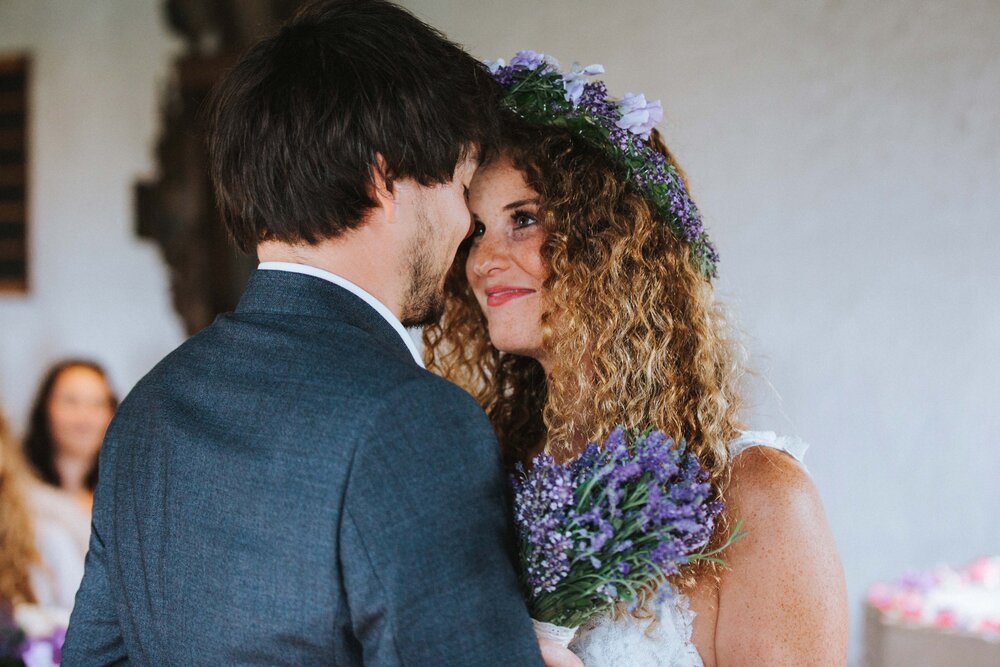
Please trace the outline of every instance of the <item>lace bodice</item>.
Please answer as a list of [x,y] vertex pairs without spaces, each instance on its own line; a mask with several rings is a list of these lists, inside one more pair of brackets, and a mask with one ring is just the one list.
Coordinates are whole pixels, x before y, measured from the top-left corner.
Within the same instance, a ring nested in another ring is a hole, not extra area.
[[[581,659],[586,667],[703,667],[703,661],[692,641],[692,626],[695,615],[686,596],[671,589],[653,606],[659,623],[650,628],[650,620],[640,620],[629,614],[623,614],[616,618],[610,612],[596,616],[579,629],[570,647]],[[774,432],[754,432],[746,431],[729,444],[730,454],[734,457],[746,449],[755,446],[767,446],[787,452],[801,462],[807,445],[796,439],[777,437]]]

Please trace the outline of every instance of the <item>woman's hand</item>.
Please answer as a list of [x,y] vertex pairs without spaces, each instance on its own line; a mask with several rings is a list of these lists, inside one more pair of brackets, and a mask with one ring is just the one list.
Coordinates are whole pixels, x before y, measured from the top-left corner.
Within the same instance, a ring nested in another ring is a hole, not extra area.
[[583,667],[582,661],[573,653],[567,649],[552,641],[539,638],[538,640],[544,664],[548,667]]

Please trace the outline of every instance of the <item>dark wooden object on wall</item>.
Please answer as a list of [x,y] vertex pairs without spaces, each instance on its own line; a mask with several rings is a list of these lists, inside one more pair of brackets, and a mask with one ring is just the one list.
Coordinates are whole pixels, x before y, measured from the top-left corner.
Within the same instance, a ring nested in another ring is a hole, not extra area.
[[0,57],[0,293],[25,292],[28,286],[28,257],[27,246],[28,224],[28,96],[29,62],[26,56]]
[[234,309],[256,258],[244,256],[230,243],[217,214],[208,171],[205,137],[204,103],[212,87],[246,49],[289,17],[303,0],[165,0],[166,15],[171,27],[185,38],[187,50],[174,64],[174,73],[162,107],[162,128],[157,147],[158,180],[136,184],[137,234],[157,241],[169,267],[173,303],[190,335],[210,324],[217,314]]

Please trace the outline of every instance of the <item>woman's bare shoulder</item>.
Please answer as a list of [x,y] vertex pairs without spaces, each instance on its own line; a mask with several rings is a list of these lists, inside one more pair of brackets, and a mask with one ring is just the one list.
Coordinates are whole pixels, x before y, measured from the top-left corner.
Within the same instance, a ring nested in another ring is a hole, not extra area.
[[731,507],[737,506],[759,511],[778,510],[790,501],[796,500],[819,504],[819,496],[811,477],[800,462],[786,452],[767,446],[754,446],[746,449],[736,456],[732,463],[730,483],[726,493],[726,504]]
[[728,567],[721,577],[719,595],[719,615],[716,629],[715,650],[721,664],[818,665],[843,665],[846,658],[847,626],[846,592],[842,568],[816,486],[804,468],[790,455],[770,447],[751,447],[737,456],[733,463],[730,483],[725,495],[727,517],[731,523],[741,519],[747,534],[724,553]]

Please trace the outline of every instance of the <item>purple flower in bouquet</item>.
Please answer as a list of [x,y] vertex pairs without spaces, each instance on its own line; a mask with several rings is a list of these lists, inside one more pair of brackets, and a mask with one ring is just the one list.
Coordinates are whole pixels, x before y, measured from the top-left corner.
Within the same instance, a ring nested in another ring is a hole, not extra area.
[[61,628],[56,630],[49,636],[41,638],[32,638],[25,641],[21,648],[21,658],[24,663],[25,667],[51,667],[60,664],[62,647],[65,641],[66,630]]
[[522,490],[525,501],[516,506],[516,523],[527,528],[523,536],[538,557],[528,564],[525,574],[533,590],[554,590],[555,583],[561,580],[568,572],[570,561],[568,555],[571,549],[571,536],[562,529],[573,504],[572,475],[569,471],[555,464],[551,457],[541,456],[536,460],[540,463],[537,474],[526,477]]
[[12,664],[27,667],[54,667],[60,664],[62,647],[65,640],[68,621],[68,613],[31,604],[22,604],[13,609],[0,609],[0,665]]
[[[634,602],[640,591],[678,572],[682,566],[700,559],[714,559],[719,550],[705,551],[723,504],[713,498],[707,472],[694,454],[659,431],[628,434],[620,428],[614,430],[601,447],[592,442],[577,458],[561,466],[546,454],[536,458],[528,472],[522,468],[512,477],[522,579],[531,613],[536,620],[568,627],[578,626],[592,615],[620,601]],[[738,526],[729,540],[737,539]]]

